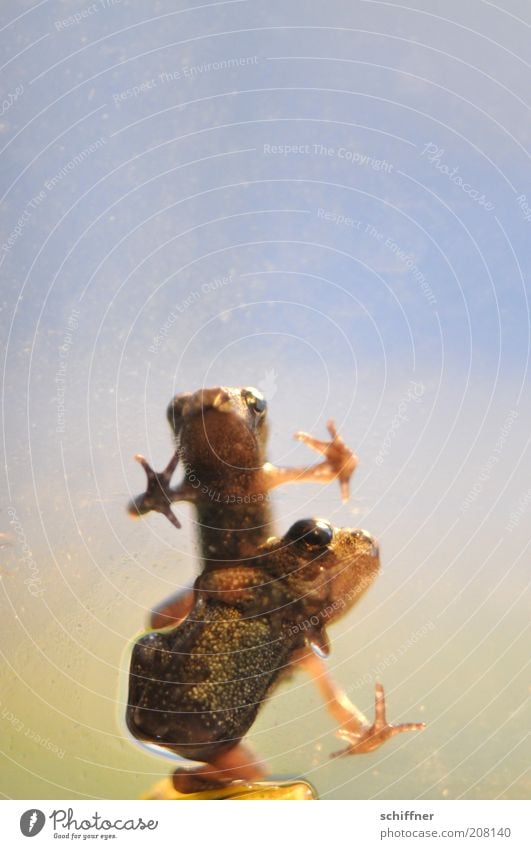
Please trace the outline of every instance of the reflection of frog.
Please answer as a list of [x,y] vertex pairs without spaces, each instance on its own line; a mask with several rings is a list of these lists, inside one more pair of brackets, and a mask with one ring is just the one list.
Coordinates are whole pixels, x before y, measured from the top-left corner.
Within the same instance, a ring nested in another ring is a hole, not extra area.
[[[190,500],[197,509],[203,568],[192,590],[173,597],[152,614],[151,627],[177,626],[170,630],[149,632],[136,643],[132,657],[127,723],[134,736],[206,764],[192,771],[177,771],[173,783],[185,790],[208,775],[212,780],[255,779],[264,771],[240,741],[251,726],[261,704],[283,673],[299,665],[312,673],[349,746],[340,754],[368,752],[398,732],[420,728],[422,724],[387,725],[382,687],[377,686],[375,723],[371,724],[327,678],[322,657],[329,653],[325,627],[351,608],[373,580],[379,568],[378,548],[371,536],[360,530],[334,530],[328,523],[313,519],[297,521],[281,540],[273,536],[268,491],[281,483],[299,480],[326,482],[338,477],[344,498],[348,497],[348,481],[358,462],[329,421],[330,442],[321,442],[302,432],[296,436],[326,456],[324,461],[314,467],[291,469],[275,467],[265,461],[266,403],[257,390],[216,388],[176,396],[167,412],[177,440],[177,451],[164,472],[156,475],[142,457],[138,457],[148,475],[148,491],[129,505],[133,515],[158,510],[180,527],[170,505],[173,501]],[[171,478],[179,461],[183,462],[184,478],[178,487],[170,488]]]

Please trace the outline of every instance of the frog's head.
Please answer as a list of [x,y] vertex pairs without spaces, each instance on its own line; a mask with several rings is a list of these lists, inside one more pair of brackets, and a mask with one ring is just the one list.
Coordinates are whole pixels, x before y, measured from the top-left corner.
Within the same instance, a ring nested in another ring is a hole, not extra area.
[[266,413],[267,405],[260,391],[252,387],[237,388],[217,387],[176,395],[168,407],[167,416],[183,455],[183,459],[193,467],[214,469],[219,466],[236,470],[250,470],[259,468],[263,465],[265,444],[267,433]]
[[374,537],[365,530],[345,528],[339,529],[320,519],[311,518],[297,521],[282,538],[279,552],[284,551],[283,560],[286,565],[285,577],[290,589],[290,594],[296,603],[299,610],[300,627],[304,629],[307,641],[323,654],[327,653],[326,627],[351,609],[372,584],[380,569],[379,547]]

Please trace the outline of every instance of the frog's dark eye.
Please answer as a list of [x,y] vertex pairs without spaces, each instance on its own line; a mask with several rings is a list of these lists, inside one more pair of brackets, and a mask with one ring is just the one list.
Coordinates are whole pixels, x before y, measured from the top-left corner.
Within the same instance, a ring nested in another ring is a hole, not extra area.
[[322,520],[312,518],[300,520],[293,524],[286,534],[285,539],[290,542],[300,541],[311,547],[325,547],[331,543],[333,538],[333,529],[330,524]]
[[242,394],[249,408],[253,410],[256,414],[261,415],[265,413],[267,406],[267,402],[259,391],[250,387],[242,390]]

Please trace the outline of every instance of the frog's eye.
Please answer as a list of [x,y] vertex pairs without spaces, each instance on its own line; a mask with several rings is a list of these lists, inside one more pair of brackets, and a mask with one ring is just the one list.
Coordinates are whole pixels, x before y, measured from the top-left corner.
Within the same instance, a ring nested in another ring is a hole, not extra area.
[[295,542],[300,541],[311,547],[325,547],[331,543],[333,538],[333,529],[331,525],[323,520],[310,518],[297,521],[291,527],[286,534],[285,539],[290,542]]
[[242,390],[242,394],[246,402],[248,407],[261,416],[266,411],[267,403],[264,397],[259,391],[252,387],[249,387]]

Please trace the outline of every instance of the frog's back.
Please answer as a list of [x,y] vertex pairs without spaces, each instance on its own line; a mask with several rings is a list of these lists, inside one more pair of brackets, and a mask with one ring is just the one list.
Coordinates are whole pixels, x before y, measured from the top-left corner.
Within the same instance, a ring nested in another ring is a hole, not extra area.
[[135,736],[151,741],[192,759],[207,760],[216,752],[232,747],[243,737],[253,722],[260,706],[273,682],[288,662],[293,646],[278,617],[264,616],[246,618],[238,607],[209,600],[199,608],[195,608],[185,622],[171,632],[148,634],[136,644],[132,657],[128,717],[128,725]]

